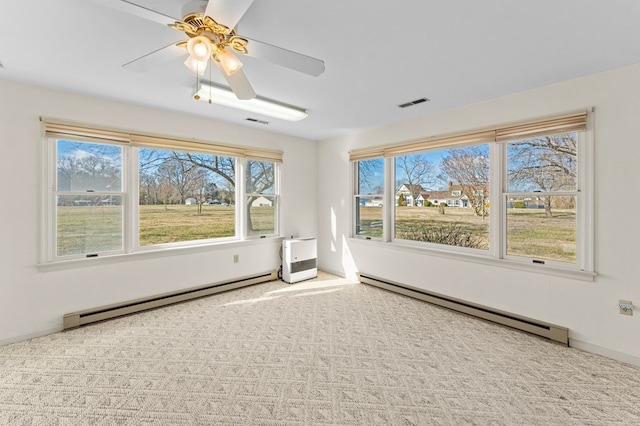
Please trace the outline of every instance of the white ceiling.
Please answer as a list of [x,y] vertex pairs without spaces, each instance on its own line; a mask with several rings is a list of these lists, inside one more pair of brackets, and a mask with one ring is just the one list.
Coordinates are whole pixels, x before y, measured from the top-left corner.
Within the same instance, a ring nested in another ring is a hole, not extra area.
[[[192,100],[195,77],[179,60],[140,74],[121,68],[122,64],[183,38],[182,34],[162,25],[100,5],[120,0],[1,0],[0,48],[1,78],[188,113],[290,135],[320,140],[403,120],[618,67],[640,62],[640,0],[415,0],[256,0],[238,25],[239,34],[324,60],[327,71],[316,78],[251,58],[243,58],[244,70],[258,95],[308,109],[309,118],[292,123]],[[185,0],[130,0],[179,19]],[[432,101],[401,110],[396,105],[426,96]],[[268,125],[247,122],[248,117],[269,121]],[[213,80],[222,83],[222,77],[214,75]]]

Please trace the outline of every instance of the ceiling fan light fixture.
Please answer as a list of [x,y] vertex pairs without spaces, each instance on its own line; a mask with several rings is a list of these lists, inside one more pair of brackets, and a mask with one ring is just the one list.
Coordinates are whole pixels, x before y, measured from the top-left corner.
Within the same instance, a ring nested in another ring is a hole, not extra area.
[[215,54],[215,60],[219,61],[227,77],[232,75],[242,68],[243,64],[234,54],[230,52],[223,46],[219,46]]
[[200,35],[192,38],[188,40],[187,45],[187,49],[190,56],[196,60],[201,61],[207,61],[211,57],[212,51],[212,41],[208,37]]
[[303,109],[265,98],[257,97],[247,100],[239,100],[231,90],[223,86],[211,83],[204,82],[200,82],[197,92],[194,95],[194,99],[208,100],[210,102],[220,105],[243,110],[271,117],[289,121],[299,121],[309,116],[308,113]]
[[206,70],[208,62],[206,61],[200,61],[190,56],[185,60],[184,64],[193,72],[199,75],[199,76],[203,76]]

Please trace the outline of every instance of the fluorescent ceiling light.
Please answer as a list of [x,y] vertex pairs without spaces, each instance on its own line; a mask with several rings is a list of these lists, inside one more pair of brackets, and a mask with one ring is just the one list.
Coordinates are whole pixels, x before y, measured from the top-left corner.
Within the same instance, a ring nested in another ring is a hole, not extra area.
[[308,117],[308,113],[302,109],[265,98],[257,97],[247,100],[239,100],[231,90],[223,86],[212,83],[204,82],[200,82],[198,91],[194,94],[194,98],[224,106],[235,108],[271,117],[289,121],[298,121]]

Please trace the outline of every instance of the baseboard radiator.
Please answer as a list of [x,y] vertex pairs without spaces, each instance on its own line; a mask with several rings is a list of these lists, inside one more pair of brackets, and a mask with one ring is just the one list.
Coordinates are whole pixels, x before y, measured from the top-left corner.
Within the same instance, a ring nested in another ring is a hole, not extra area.
[[366,274],[360,272],[359,277],[360,282],[421,300],[433,304],[510,327],[556,341],[569,346],[568,328],[544,322],[507,312],[435,293],[429,292]]
[[88,324],[165,306],[207,296],[218,293],[265,282],[273,281],[277,279],[277,271],[271,271],[260,274],[212,284],[157,295],[128,301],[87,310],[66,314],[63,319],[63,329],[65,330],[79,327]]

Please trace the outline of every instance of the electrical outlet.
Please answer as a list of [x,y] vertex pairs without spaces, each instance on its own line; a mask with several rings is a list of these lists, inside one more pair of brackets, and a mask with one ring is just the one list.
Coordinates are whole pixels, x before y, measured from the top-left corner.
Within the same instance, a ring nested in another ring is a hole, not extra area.
[[233,257],[233,263],[239,263],[239,255],[237,254],[236,253]]
[[633,316],[633,306],[634,308],[632,301],[626,300],[619,300],[619,305],[618,303],[619,309],[619,313],[623,315],[626,315]]

